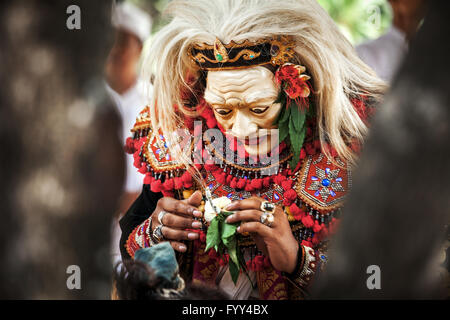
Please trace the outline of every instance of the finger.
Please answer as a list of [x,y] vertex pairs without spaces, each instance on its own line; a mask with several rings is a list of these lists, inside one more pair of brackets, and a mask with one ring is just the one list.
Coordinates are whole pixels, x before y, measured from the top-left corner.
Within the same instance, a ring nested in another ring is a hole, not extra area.
[[175,251],[181,252],[185,252],[187,249],[186,245],[180,242],[174,241],[170,241],[170,243],[172,247]]
[[166,213],[163,217],[161,221],[164,226],[167,226],[172,228],[181,229],[195,228],[197,229],[202,227],[202,223],[193,219],[188,218],[184,217],[174,214],[170,213]]
[[202,198],[202,194],[201,192],[197,190],[187,199],[187,203],[190,205],[197,207],[201,204]]
[[247,232],[252,233],[256,233],[262,237],[268,237],[270,236],[272,231],[271,228],[259,222],[243,222],[237,229],[238,233],[243,233]]
[[237,211],[228,217],[226,220],[227,223],[234,223],[240,221],[260,221],[261,216],[262,212],[258,210],[252,209],[248,210]]
[[254,197],[250,198],[233,202],[226,207],[224,208],[229,211],[255,209],[258,210],[261,208],[262,199]]
[[202,214],[196,207],[183,202],[183,201],[168,197],[162,197],[158,202],[158,204],[163,210],[180,215],[202,217]]
[[161,230],[162,233],[165,239],[172,240],[194,240],[199,238],[199,234],[195,232],[191,232],[186,230],[181,230],[175,229],[165,226],[163,226]]

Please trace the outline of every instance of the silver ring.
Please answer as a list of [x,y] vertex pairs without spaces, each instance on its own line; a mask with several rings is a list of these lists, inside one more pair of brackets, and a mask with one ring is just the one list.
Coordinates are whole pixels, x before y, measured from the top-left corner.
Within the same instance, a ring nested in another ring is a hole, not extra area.
[[152,236],[153,234],[154,241],[158,243],[164,240],[164,236],[162,232],[162,229],[163,225],[158,225],[154,230]]
[[261,211],[266,212],[268,212],[273,213],[275,210],[275,204],[272,203],[268,201],[263,201],[260,207]]
[[169,212],[167,212],[163,210],[161,210],[158,215],[158,221],[160,225],[164,225],[162,221],[163,217]]
[[271,213],[267,212],[263,212],[261,215],[260,220],[261,223],[269,227],[273,224],[274,220],[274,215]]

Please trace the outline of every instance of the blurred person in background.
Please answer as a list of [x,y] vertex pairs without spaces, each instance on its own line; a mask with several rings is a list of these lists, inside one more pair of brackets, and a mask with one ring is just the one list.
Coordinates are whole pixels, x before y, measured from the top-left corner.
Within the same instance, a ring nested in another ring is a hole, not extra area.
[[385,81],[390,82],[407,52],[410,40],[413,38],[425,14],[426,4],[427,0],[388,0],[393,10],[393,22],[391,27],[385,34],[378,38],[364,43],[356,47],[357,52],[361,59],[365,62]]
[[[124,161],[122,143],[117,135],[120,128],[120,119],[106,92],[103,79],[104,63],[112,44],[111,0],[96,1],[82,0],[77,1],[65,0],[59,1],[44,0],[40,1],[0,1],[1,59],[3,63],[0,72],[0,129],[1,163],[0,208],[2,219],[0,226],[0,249],[2,253],[0,268],[0,299],[105,299],[110,295],[111,265],[98,262],[110,260],[110,225],[124,182]],[[69,28],[79,18],[79,29]]]
[[[124,145],[139,112],[146,104],[146,88],[138,76],[138,66],[144,43],[149,36],[151,31],[152,21],[150,16],[145,12],[132,4],[128,2],[122,2],[114,7],[112,19],[112,23],[115,30],[115,41],[107,60],[105,70],[106,86],[108,92],[115,104],[122,120],[122,127],[121,138]],[[126,157],[126,177],[124,185],[124,192],[120,201],[117,215],[120,216],[131,204],[137,197],[141,191],[142,187],[142,179],[140,174],[136,170],[133,165],[133,161],[131,157]],[[113,230],[112,245],[113,263],[120,261],[119,243],[120,233],[117,220],[114,219]]]

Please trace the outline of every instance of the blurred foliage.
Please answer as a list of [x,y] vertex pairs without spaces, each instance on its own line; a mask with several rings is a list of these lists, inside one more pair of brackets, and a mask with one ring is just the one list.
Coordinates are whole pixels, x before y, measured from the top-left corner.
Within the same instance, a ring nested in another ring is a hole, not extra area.
[[[390,25],[392,14],[390,6],[386,0],[317,0],[325,8],[341,30],[353,44],[358,44],[368,39],[376,38],[385,32]],[[130,1],[148,11],[151,15],[153,19],[153,24],[152,33],[157,32],[167,21],[161,18],[161,14],[167,4],[171,0],[125,0]]]
[[368,39],[376,38],[383,34],[390,25],[392,18],[392,10],[387,0],[317,0],[325,8],[341,30],[353,44],[358,44]]
[[169,21],[165,21],[162,17],[162,13],[167,4],[171,0],[124,0],[131,2],[136,5],[145,10],[152,16],[153,21],[152,30],[152,34],[156,33],[156,32]]

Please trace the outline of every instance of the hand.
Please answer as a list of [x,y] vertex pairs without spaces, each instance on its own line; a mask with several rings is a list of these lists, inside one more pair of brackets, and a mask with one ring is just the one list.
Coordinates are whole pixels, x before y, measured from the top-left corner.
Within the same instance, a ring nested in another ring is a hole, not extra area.
[[198,233],[188,231],[185,229],[198,229],[202,227],[202,223],[193,219],[193,217],[202,217],[202,213],[196,208],[201,204],[202,196],[201,191],[196,191],[187,200],[179,200],[169,197],[164,197],[159,200],[155,209],[151,216],[153,230],[159,225],[158,216],[161,211],[166,211],[167,213],[163,216],[162,221],[163,226],[161,231],[165,239],[169,241],[175,251],[184,252],[187,250],[185,245],[179,241],[184,240],[194,240],[200,237]]
[[255,197],[238,201],[232,203],[225,208],[228,211],[237,211],[226,219],[226,223],[234,223],[242,221],[241,225],[236,229],[240,233],[249,232],[253,237],[258,247],[263,253],[269,257],[272,264],[275,269],[289,273],[294,271],[297,261],[297,254],[299,249],[299,245],[293,235],[286,215],[280,207],[276,206],[273,214],[274,220],[270,228],[260,222],[260,218],[263,213],[260,208],[261,204],[265,200]]

